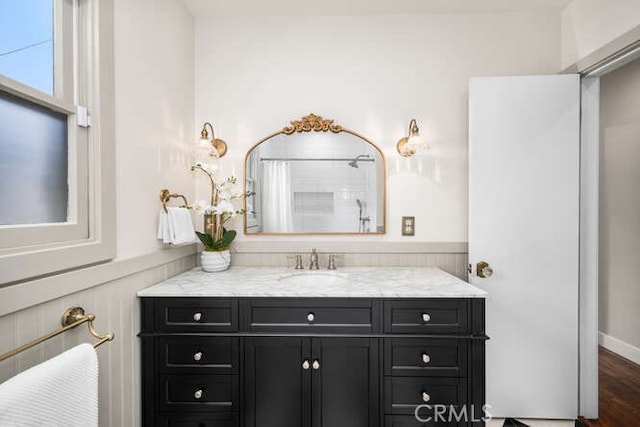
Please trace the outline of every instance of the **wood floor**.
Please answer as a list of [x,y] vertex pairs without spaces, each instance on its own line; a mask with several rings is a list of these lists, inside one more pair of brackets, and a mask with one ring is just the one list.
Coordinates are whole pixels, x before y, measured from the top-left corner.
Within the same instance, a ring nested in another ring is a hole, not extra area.
[[581,420],[586,427],[640,427],[640,366],[599,346],[599,420]]

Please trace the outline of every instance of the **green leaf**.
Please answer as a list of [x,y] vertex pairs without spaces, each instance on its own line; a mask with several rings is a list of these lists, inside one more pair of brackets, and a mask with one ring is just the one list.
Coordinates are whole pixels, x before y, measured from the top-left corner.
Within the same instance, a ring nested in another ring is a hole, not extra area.
[[213,237],[209,234],[196,231],[195,233],[206,249],[207,248],[212,248],[214,245]]
[[228,247],[235,238],[237,234],[235,230],[227,230],[225,229],[221,240],[221,244],[225,247]]
[[205,251],[219,251],[226,250],[235,238],[238,233],[234,230],[228,230],[225,228],[223,228],[223,235],[221,239],[214,241],[212,236],[208,234],[204,233],[196,232],[196,234],[204,246]]

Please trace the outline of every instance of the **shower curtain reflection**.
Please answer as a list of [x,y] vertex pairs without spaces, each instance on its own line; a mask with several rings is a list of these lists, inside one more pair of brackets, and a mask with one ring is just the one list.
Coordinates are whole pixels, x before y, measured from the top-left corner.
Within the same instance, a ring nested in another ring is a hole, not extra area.
[[262,171],[261,194],[269,196],[261,198],[262,218],[262,232],[293,232],[292,205],[291,178],[291,172],[290,161],[262,161]]

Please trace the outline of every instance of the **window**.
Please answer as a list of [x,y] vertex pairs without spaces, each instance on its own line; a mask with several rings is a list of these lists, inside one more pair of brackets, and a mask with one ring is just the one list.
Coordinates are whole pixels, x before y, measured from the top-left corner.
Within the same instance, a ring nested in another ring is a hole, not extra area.
[[54,65],[53,60],[54,43],[53,36],[54,10],[53,0],[30,0],[26,1],[0,0],[0,73],[15,80],[53,96]]
[[[0,198],[0,286],[26,279],[105,260],[113,257],[113,206],[112,142],[105,137],[112,133],[112,88],[106,90],[112,82],[112,47],[107,36],[112,30],[112,2],[97,0],[0,0]],[[98,71],[93,64],[100,64]]]
[[0,225],[51,223],[63,223],[67,221],[68,213],[68,132],[66,115],[25,101],[17,97],[0,92],[0,138],[0,193],[3,197],[0,207]]

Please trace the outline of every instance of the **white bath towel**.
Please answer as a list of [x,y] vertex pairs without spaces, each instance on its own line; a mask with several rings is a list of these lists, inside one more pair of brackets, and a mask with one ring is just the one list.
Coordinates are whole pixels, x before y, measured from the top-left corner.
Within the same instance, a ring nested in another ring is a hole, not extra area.
[[96,352],[91,344],[81,344],[57,356],[16,375],[0,385],[0,426],[21,426],[70,426],[87,427],[98,426],[98,364]]
[[193,243],[196,237],[190,212],[187,208],[167,207],[167,213],[163,208],[160,212],[157,238],[162,240],[164,243],[177,245],[189,243]]

